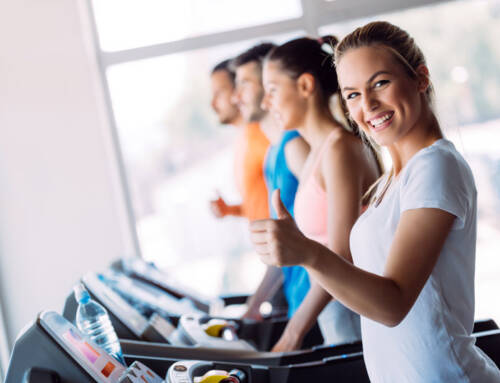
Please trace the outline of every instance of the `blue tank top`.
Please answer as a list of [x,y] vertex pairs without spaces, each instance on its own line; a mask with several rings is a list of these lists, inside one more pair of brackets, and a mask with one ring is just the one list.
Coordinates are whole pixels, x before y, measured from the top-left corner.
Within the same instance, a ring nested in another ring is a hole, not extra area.
[[[290,171],[286,162],[285,151],[286,144],[301,135],[297,131],[292,130],[284,132],[279,142],[269,147],[264,164],[264,174],[269,195],[269,200],[270,214],[272,218],[277,218],[276,212],[272,206],[271,199],[273,191],[279,188],[282,201],[285,206],[292,216],[294,215],[294,201],[298,185],[298,181],[294,174]],[[288,316],[291,317],[300,305],[305,297],[310,287],[310,283],[307,271],[301,266],[282,267],[284,278],[283,286],[288,305]]]

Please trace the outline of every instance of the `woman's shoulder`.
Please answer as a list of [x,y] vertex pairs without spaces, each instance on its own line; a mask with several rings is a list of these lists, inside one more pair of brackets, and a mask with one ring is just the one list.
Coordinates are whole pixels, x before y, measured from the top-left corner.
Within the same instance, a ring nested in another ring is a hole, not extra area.
[[411,189],[426,187],[433,190],[438,191],[438,190],[456,193],[461,192],[465,195],[475,195],[476,191],[474,177],[470,168],[465,160],[450,141],[442,139],[430,146],[421,150],[409,162],[401,175],[402,188],[410,187]]
[[333,171],[334,173],[351,174],[364,174],[358,170],[366,166],[367,166],[364,145],[361,139],[344,130],[344,131],[332,133],[329,137],[323,154],[321,159],[322,163],[322,167],[324,171],[330,173]]
[[360,137],[355,136],[355,135],[343,128],[333,130],[326,138],[326,144],[325,153],[341,153],[343,154],[360,152],[363,148],[363,143]]
[[472,176],[472,173],[467,163],[460,153],[456,149],[454,145],[449,140],[441,139],[431,145],[421,150],[414,155],[407,164],[404,176],[408,177],[413,175],[416,173],[423,171],[430,175],[449,178],[461,174],[468,176]]

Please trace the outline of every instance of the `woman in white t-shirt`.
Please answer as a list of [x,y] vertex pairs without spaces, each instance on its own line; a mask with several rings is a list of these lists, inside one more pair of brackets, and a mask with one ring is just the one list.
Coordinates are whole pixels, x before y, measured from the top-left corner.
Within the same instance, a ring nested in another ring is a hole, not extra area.
[[279,219],[256,221],[251,224],[251,237],[264,263],[280,266],[300,264],[307,268],[311,276],[343,304],[362,316],[362,333],[364,356],[370,379],[374,382],[500,382],[500,372],[493,362],[476,346],[471,335],[474,317],[474,279],[477,197],[473,176],[467,164],[451,143],[444,138],[432,108],[432,93],[428,70],[423,54],[406,32],[386,22],[374,22],[357,29],[342,40],[335,49],[335,62],[344,106],[353,125],[379,144],[388,147],[394,167],[374,186],[370,205],[352,228],[350,242],[354,266],[328,249],[302,235],[282,205],[277,192],[273,197]]

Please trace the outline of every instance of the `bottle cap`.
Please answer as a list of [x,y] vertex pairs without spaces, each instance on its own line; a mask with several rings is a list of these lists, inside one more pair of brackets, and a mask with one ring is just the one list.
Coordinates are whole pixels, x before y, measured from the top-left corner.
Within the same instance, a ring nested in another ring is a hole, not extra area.
[[90,300],[90,296],[89,294],[83,285],[83,284],[80,283],[74,286],[74,292],[75,298],[78,303],[85,304]]

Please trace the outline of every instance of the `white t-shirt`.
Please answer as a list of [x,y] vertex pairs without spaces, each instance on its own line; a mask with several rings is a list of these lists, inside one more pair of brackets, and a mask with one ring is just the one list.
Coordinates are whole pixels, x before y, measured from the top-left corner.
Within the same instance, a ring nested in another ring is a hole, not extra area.
[[[451,142],[442,139],[421,150],[411,158],[387,191],[379,206],[372,204],[358,220],[352,229],[350,243],[353,259],[356,266],[382,276],[401,214],[406,210],[424,208],[436,208],[449,212],[457,217],[431,274],[410,312],[399,325],[391,328],[366,318],[361,318],[363,346],[365,362],[372,382],[423,383],[440,382],[500,382],[500,372],[492,361],[475,345],[475,338],[471,336],[474,320],[474,285],[477,197],[473,176],[467,164]],[[378,191],[384,186],[382,181]]]

